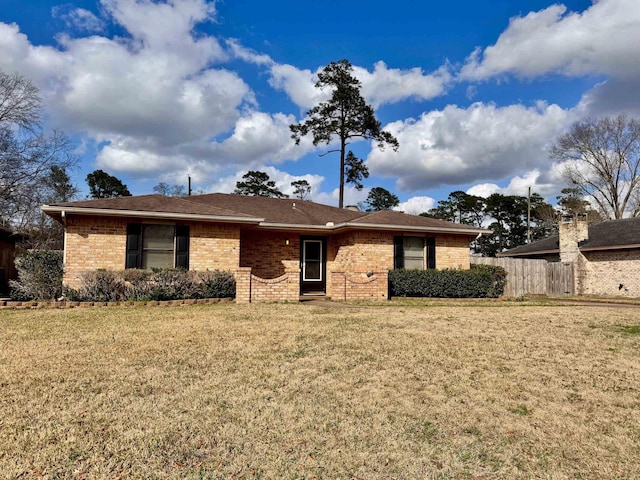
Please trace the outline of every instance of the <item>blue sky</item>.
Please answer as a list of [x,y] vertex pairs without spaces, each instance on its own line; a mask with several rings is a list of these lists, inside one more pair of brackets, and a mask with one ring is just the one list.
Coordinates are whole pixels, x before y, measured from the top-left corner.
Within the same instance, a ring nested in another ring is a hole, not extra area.
[[564,186],[561,165],[548,157],[549,146],[571,123],[587,116],[626,114],[640,116],[640,3],[636,0],[574,0],[556,4],[543,0],[430,2],[403,0],[393,2],[318,0],[311,1],[197,0],[79,0],[63,3],[40,0],[0,0],[0,69],[29,76],[40,89],[46,106],[46,127],[64,130],[76,143],[80,163],[71,175],[86,196],[85,175],[98,167],[122,179],[134,194],[150,193],[159,181],[185,184],[189,174],[196,188],[205,191],[232,191],[236,181],[249,169],[265,171],[288,193],[291,181],[304,178],[312,184],[314,200],[337,205],[338,155],[321,156],[308,140],[296,148],[287,126],[304,118],[305,111],[324,98],[313,86],[317,72],[329,62],[347,58],[353,65],[366,99],[375,107],[379,120],[400,140],[400,151],[380,150],[363,141],[352,147],[366,161],[371,173],[362,192],[347,189],[346,203],[363,201],[371,187],[382,186],[398,195],[406,212],[421,213],[456,189],[486,196],[491,193],[525,194],[529,186],[552,201]]

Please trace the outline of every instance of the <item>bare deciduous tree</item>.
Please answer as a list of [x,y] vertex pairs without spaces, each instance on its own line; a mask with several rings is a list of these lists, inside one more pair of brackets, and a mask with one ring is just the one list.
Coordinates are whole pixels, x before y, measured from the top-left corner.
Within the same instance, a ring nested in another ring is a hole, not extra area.
[[51,189],[49,184],[54,166],[64,171],[76,163],[76,159],[72,153],[72,145],[68,138],[60,132],[44,133],[41,128],[40,121],[42,105],[38,89],[26,78],[17,74],[8,74],[0,71],[0,221],[22,231],[29,231],[42,222],[40,207],[46,201],[64,201],[64,199],[51,198]]
[[551,151],[552,158],[567,162],[564,172],[565,179],[583,194],[590,197],[604,215],[618,219],[628,215],[636,216],[640,214],[640,122],[624,115],[618,117],[597,119],[590,118],[574,123],[568,132],[559,138]]

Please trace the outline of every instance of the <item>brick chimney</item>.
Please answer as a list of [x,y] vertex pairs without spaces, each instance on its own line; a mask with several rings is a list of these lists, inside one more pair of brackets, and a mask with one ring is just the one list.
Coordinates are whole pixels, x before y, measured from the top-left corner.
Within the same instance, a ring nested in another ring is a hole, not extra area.
[[560,261],[574,263],[579,255],[579,243],[588,239],[588,224],[586,214],[579,214],[575,215],[563,215],[559,225],[559,239]]

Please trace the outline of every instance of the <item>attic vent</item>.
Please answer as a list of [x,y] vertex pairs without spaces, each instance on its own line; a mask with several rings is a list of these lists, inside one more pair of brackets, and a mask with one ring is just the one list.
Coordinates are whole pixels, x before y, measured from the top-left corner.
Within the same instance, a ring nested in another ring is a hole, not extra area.
[[344,208],[351,211],[359,212],[359,209],[357,205],[348,205]]
[[296,208],[296,204],[294,201],[293,204],[292,208],[295,209]]
[[329,227],[333,227],[335,225],[334,222],[329,221],[329,222],[326,223],[326,226]]

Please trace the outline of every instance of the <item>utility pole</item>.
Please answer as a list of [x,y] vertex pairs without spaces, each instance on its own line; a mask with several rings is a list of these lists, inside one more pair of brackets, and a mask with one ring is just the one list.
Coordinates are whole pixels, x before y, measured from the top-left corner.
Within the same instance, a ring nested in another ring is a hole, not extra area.
[[528,198],[527,219],[527,243],[531,243],[531,233],[530,229],[531,213],[531,188],[529,185],[528,190]]
[[188,179],[188,196],[191,196],[192,192],[191,182],[191,178],[189,174]]

